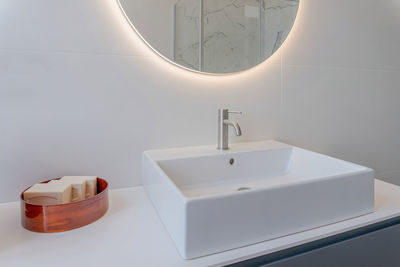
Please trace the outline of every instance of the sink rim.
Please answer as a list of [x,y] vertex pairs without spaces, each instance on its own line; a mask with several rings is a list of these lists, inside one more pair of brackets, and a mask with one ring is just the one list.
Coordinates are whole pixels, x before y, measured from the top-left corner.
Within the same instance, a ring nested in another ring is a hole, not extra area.
[[[143,152],[144,156],[149,158],[151,163],[155,165],[157,171],[160,175],[178,194],[181,200],[186,204],[194,201],[209,200],[214,200],[241,195],[244,196],[261,192],[275,190],[279,188],[288,188],[311,183],[320,182],[331,179],[336,179],[345,178],[349,175],[354,175],[371,172],[375,171],[368,167],[351,162],[339,159],[323,154],[291,145],[278,142],[274,140],[265,140],[267,141],[248,142],[231,144],[231,150],[222,151],[218,150],[213,146],[209,145],[162,149],[148,150]],[[159,164],[160,161],[205,157],[224,155],[229,155],[257,151],[289,149],[297,149],[317,154],[323,157],[352,165],[358,169],[349,172],[331,175],[327,175],[309,179],[292,180],[283,183],[273,184],[265,187],[251,188],[251,190],[234,191],[202,196],[186,196],[181,189],[167,173],[163,170]]]
[[266,141],[243,142],[230,144],[230,149],[226,150],[219,150],[213,145],[188,146],[184,147],[177,147],[161,149],[152,149],[144,151],[143,154],[148,156],[152,161],[169,160],[175,159],[190,158],[198,157],[202,156],[223,155],[227,155],[238,152],[244,152],[261,151],[266,149],[271,150],[286,148],[292,148],[296,146],[283,143],[273,140],[264,140]]

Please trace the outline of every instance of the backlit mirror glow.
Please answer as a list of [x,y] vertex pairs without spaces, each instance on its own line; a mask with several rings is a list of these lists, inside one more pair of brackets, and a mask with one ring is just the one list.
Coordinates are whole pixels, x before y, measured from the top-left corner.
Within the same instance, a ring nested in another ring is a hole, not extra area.
[[298,10],[299,0],[118,0],[124,13],[134,28],[147,43],[159,54],[168,60],[185,68],[196,71],[218,74],[239,72],[250,68],[264,61],[277,51],[288,35],[294,23]]

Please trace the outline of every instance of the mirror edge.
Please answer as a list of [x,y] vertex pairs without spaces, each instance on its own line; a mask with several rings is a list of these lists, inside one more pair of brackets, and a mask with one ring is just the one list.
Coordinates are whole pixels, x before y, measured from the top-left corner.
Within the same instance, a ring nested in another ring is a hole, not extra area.
[[[122,5],[120,0],[116,0],[117,3],[121,11],[129,25],[145,44],[162,59],[179,68],[185,70],[195,73],[203,75],[220,76],[228,76],[242,73],[250,70],[264,63],[273,56],[273,54],[269,57],[267,58],[263,61],[247,69],[235,72],[225,73],[212,73],[208,72],[200,71],[183,66],[173,61],[165,56],[159,52],[148,42],[134,25],[133,23],[126,13]],[[289,31],[288,35],[283,42],[281,46],[285,43],[293,28],[297,20],[298,14],[298,12],[297,12],[292,25]],[[280,50],[280,48],[279,48],[274,54]],[[302,1],[299,1],[299,9],[300,7],[300,2]]]

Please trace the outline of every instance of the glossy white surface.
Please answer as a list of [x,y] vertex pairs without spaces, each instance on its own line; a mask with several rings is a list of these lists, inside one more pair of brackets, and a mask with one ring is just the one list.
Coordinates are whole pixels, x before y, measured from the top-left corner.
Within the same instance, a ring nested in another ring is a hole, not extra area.
[[245,247],[191,260],[183,260],[179,255],[173,243],[141,187],[136,187],[110,191],[110,208],[106,215],[96,222],[85,227],[67,232],[54,234],[44,234],[29,232],[20,226],[19,217],[19,203],[15,202],[0,204],[0,262],[2,266],[22,267],[26,266],[41,267],[69,267],[78,264],[82,265],[102,267],[117,266],[136,266],[157,267],[161,266],[188,267],[220,266],[248,259],[305,243],[384,220],[400,216],[400,187],[377,180],[375,180],[375,212],[352,219]]
[[[143,158],[143,186],[184,259],[190,259],[239,247],[326,225],[372,212],[374,205],[374,171],[368,168],[274,141],[270,140],[259,142],[232,144],[230,150],[221,152],[213,146],[207,146],[146,151]],[[235,160],[232,165],[229,160]]]

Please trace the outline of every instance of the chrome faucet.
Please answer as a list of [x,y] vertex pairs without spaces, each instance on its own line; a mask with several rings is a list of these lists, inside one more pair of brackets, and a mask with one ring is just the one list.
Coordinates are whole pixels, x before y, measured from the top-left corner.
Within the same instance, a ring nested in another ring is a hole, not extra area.
[[218,112],[218,147],[217,149],[221,150],[225,150],[229,149],[228,144],[228,126],[232,126],[235,130],[236,134],[236,136],[241,136],[241,129],[239,125],[236,121],[229,120],[229,113],[239,114],[243,113],[239,111],[230,111],[227,109],[219,109]]

